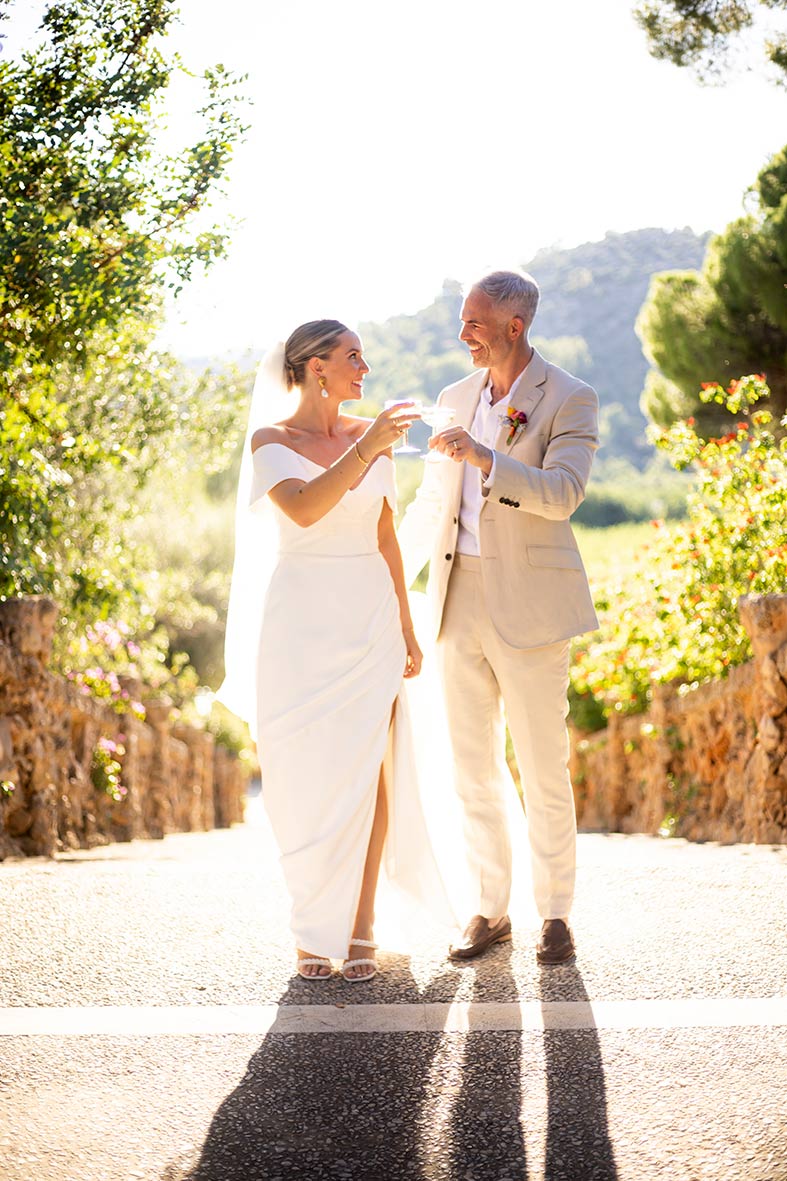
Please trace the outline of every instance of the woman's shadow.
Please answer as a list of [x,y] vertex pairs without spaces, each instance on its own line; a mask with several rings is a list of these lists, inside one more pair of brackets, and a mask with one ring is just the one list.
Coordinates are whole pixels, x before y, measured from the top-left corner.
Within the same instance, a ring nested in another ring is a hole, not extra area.
[[[434,1080],[432,1065],[442,1039],[433,1032],[292,1033],[292,1022],[284,1020],[287,1006],[304,1004],[304,983],[296,978],[279,999],[280,1013],[258,1050],[250,1058],[243,1078],[215,1112],[197,1161],[188,1167],[173,1162],[163,1173],[162,1181],[308,1181],[312,1179],[425,1179],[421,1138],[422,1118]],[[403,978],[395,1000],[427,1005],[451,999],[459,976],[450,968],[420,992],[405,957],[396,957],[396,976]],[[345,1001],[347,986],[327,984],[332,994],[323,993],[329,1008]],[[368,992],[358,996],[358,1003],[379,1003],[391,995]],[[323,1008],[310,993],[310,1008]]]

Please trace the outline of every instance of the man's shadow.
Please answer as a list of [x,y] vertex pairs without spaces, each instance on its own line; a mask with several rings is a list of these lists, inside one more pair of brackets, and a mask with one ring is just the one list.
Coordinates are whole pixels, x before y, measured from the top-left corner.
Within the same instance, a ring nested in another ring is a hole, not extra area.
[[[543,1038],[547,1101],[547,1115],[544,1181],[616,1181],[618,1174],[608,1128],[605,1078],[597,1029],[559,1030],[552,1002],[590,1002],[576,963],[564,967],[539,969],[536,985],[545,1026]],[[446,1177],[490,1181],[500,1178],[523,1181],[528,1177],[525,1136],[523,1132],[522,1053],[530,1038],[519,1029],[495,1031],[480,1024],[481,1009],[471,1010],[462,1071],[462,1087],[453,1104],[449,1138],[452,1160]],[[511,946],[493,949],[494,964],[485,956],[484,967],[494,967],[493,985],[494,999],[505,1003],[520,1001],[520,990],[511,970]],[[479,1003],[490,1000],[489,977],[480,965],[475,974],[472,999]]]
[[590,1016],[590,1001],[579,968],[573,963],[560,968],[544,967],[539,970],[538,989],[544,1023],[544,1042],[547,1095],[547,1131],[544,1176],[547,1181],[616,1181],[618,1173],[609,1132],[605,1077],[598,1033],[595,1026],[578,1029],[556,1028],[556,1012],[551,1006],[556,1002],[574,1001],[587,1004]]
[[[445,1181],[461,1178],[470,1181],[497,1181],[501,1177],[511,1181],[525,1181],[528,1175],[525,1143],[521,1121],[522,1097],[522,1035],[520,1030],[490,1030],[479,1021],[480,1011],[470,1008],[461,1074],[462,1087],[452,1106],[450,1135],[451,1161]],[[518,999],[518,988],[511,969],[511,944],[499,945],[486,954],[483,961],[469,968],[474,974],[471,1002],[491,1001],[485,986],[493,971],[495,1000],[513,1001]]]
[[[423,1171],[422,1120],[434,1082],[432,1065],[442,1039],[436,1033],[283,1033],[281,1014],[247,1064],[245,1076],[215,1112],[197,1161],[189,1166],[173,1162],[165,1171],[161,1181],[308,1181],[312,1179],[418,1179],[432,1175]],[[406,958],[395,957],[397,974],[404,974],[404,994],[419,1004],[450,1001],[459,976],[450,968],[420,993]],[[305,1003],[304,982],[295,978],[279,999],[280,1009]],[[354,1004],[345,990],[353,986],[328,983],[325,999],[329,1008],[338,1003]],[[368,990],[357,994],[357,1004],[374,1004],[391,998]],[[307,1002],[317,1011],[323,1007],[312,991]]]

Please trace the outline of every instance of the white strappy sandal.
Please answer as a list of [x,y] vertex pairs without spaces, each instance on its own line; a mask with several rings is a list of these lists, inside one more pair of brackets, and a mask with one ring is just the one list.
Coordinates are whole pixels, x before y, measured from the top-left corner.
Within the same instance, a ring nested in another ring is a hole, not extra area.
[[[347,959],[341,967],[340,972],[344,979],[351,983],[357,983],[369,981],[377,974],[377,961],[373,958],[358,958],[356,959]],[[374,942],[353,937],[350,942],[350,947],[357,946],[373,949],[377,949],[378,945]],[[371,970],[361,976],[347,976],[347,969],[368,966]]]
[[[322,957],[305,957],[297,959],[297,971],[299,976],[309,981],[325,981],[331,978],[333,966],[329,959]],[[329,970],[328,974],[312,974],[302,971],[302,967],[313,966],[327,967]]]

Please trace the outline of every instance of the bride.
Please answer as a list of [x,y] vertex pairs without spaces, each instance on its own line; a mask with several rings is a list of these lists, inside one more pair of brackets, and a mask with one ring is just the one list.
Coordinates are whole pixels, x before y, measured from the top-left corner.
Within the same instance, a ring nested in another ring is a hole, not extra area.
[[367,366],[358,336],[336,320],[304,323],[265,359],[255,387],[240,480],[235,563],[226,638],[227,677],[220,698],[255,727],[264,805],[280,850],[284,876],[292,900],[291,925],[296,940],[298,974],[315,981],[330,977],[333,959],[343,959],[342,974],[349,981],[369,981],[376,973],[373,930],[377,883],[383,855],[388,876],[412,896],[431,904],[443,893],[421,810],[403,679],[418,675],[423,658],[414,633],[394,523],[395,477],[391,446],[417,416],[410,404],[399,405],[370,420],[341,412],[341,403],[360,400]]

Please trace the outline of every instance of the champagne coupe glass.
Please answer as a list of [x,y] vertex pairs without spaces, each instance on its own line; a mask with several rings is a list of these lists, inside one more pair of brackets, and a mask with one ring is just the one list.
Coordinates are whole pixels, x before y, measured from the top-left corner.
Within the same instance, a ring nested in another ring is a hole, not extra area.
[[[451,407],[434,404],[424,406],[421,416],[423,421],[432,427],[433,435],[447,428],[455,418],[455,410]],[[441,462],[449,459],[449,457],[434,450],[428,450],[422,457],[425,462]]]
[[[422,409],[422,404],[408,399],[387,399],[384,404],[384,409],[391,409],[399,406],[403,407],[401,416],[406,417],[410,416],[416,418],[420,417]],[[420,455],[420,449],[408,443],[408,433],[406,429],[402,435],[401,445],[394,449],[394,454],[399,455],[405,454]]]

